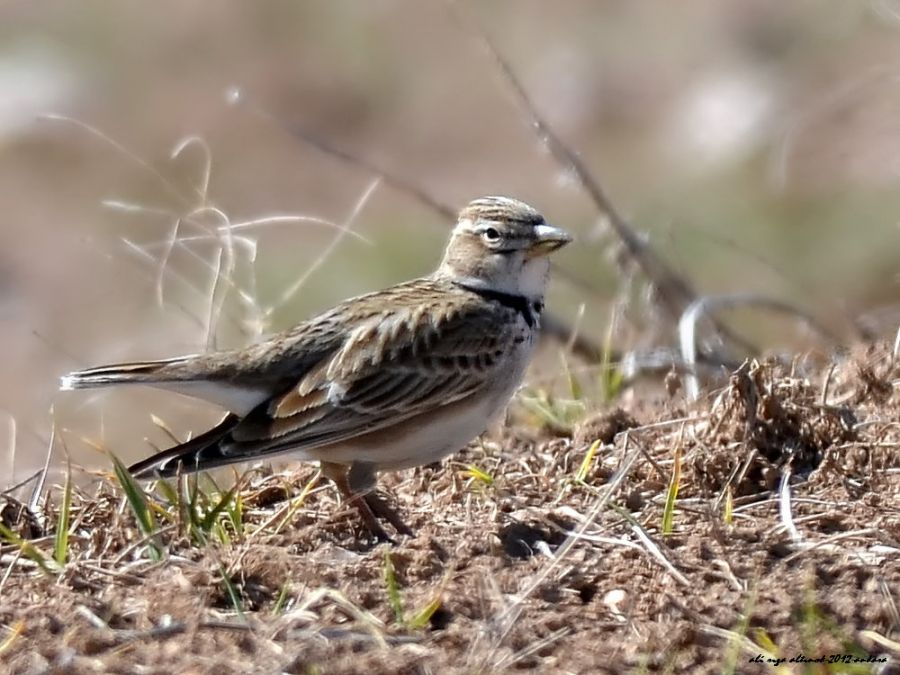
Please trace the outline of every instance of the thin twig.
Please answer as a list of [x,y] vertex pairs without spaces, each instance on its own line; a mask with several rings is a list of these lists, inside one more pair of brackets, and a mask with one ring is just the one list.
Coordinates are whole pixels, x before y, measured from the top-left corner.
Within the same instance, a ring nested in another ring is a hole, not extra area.
[[601,185],[594,177],[582,160],[557,134],[541,115],[511,67],[479,25],[463,12],[455,2],[447,0],[452,15],[463,29],[477,40],[498,70],[525,112],[539,137],[556,161],[568,172],[572,173],[621,240],[630,254],[659,293],[662,304],[673,320],[677,320],[688,305],[695,300],[696,294],[686,281],[675,273],[650,247],[645,238],[641,237],[617,210]]
[[[50,464],[56,437],[56,427],[53,408],[51,405],[50,414],[51,419],[54,420],[51,426],[51,432],[44,463],[38,480],[33,489],[28,502],[28,509],[32,514],[37,513],[38,509],[38,504],[43,494],[47,476],[49,472]],[[40,522],[43,528],[44,523]]]
[[239,105],[253,114],[285,132],[292,137],[316,149],[324,154],[378,176],[387,186],[410,196],[448,219],[456,220],[457,210],[438,199],[411,181],[389,171],[362,156],[346,151],[295,122],[287,122],[277,117],[260,106],[243,91],[234,88],[229,94],[230,101],[234,104]]
[[[412,181],[398,175],[366,158],[343,149],[298,124],[285,122],[263,108],[241,90],[233,89],[229,94],[230,100],[299,141],[306,144],[327,155],[380,178],[386,186],[409,196],[440,215],[446,221],[455,222],[458,210],[438,199]],[[542,329],[544,334],[553,336],[565,344],[571,340],[573,351],[588,360],[595,361],[602,352],[602,347],[585,336],[576,333],[566,321],[547,311],[542,318]],[[582,290],[596,293],[596,287],[570,270],[551,263],[554,273]],[[572,341],[573,334],[578,336]]]
[[792,514],[791,503],[790,485],[791,469],[790,464],[786,464],[783,468],[779,490],[779,512],[784,528],[789,534],[793,543],[798,544],[802,543],[803,538],[797,528]]

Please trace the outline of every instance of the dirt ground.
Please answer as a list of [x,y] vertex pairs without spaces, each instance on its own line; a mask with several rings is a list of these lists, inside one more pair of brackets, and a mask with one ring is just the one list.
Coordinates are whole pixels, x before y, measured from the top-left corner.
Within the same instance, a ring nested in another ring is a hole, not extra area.
[[[789,366],[750,362],[695,404],[686,404],[682,394],[631,397],[586,416],[569,435],[522,419],[437,466],[382,477],[416,535],[377,545],[364,535],[353,512],[325,484],[304,493],[316,469],[307,465],[290,474],[253,470],[241,481],[241,533],[226,523],[205,547],[190,539],[181,520],[162,526],[155,540],[163,555],[156,561],[116,483],[102,478],[74,493],[68,562],[62,572],[42,572],[21,547],[4,542],[0,570],[0,662],[5,673],[491,673],[531,669],[556,673],[686,672],[697,673],[900,673],[900,365],[886,346],[863,348],[831,358],[804,356]],[[2,520],[49,557],[58,511],[28,515],[7,498]],[[662,530],[673,475],[678,486],[670,535]]]

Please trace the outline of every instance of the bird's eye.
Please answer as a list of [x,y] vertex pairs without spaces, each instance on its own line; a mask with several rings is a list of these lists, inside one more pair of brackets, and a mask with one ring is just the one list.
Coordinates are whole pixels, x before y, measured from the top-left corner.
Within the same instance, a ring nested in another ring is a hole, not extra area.
[[492,227],[489,227],[483,231],[483,236],[487,241],[492,242],[497,242],[500,238],[500,234],[498,230]]

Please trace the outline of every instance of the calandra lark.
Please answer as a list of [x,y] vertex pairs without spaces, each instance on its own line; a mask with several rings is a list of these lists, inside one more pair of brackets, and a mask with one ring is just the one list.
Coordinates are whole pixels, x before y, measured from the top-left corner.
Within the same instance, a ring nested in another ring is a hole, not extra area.
[[129,383],[150,385],[212,402],[231,412],[213,429],[130,467],[136,477],[168,476],[288,453],[303,460],[319,460],[323,472],[359,511],[367,528],[380,539],[388,538],[377,518],[389,521],[400,533],[410,533],[395,512],[374,492],[376,471],[401,469],[435,462],[466,445],[502,413],[524,374],[536,341],[549,269],[548,255],[572,240],[568,232],[548,224],[534,208],[504,196],[475,199],[461,211],[439,268],[431,275],[351,299],[288,330],[246,348],[156,361],[110,365],[72,373],[61,378],[61,389],[77,389]]

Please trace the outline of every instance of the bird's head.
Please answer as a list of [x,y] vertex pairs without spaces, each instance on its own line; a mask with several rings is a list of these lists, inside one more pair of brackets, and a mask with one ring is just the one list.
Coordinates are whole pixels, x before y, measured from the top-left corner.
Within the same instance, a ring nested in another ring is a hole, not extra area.
[[548,224],[540,213],[525,203],[506,197],[490,196],[473,200],[461,211],[444,255],[438,274],[466,284],[536,298],[543,297],[549,269],[548,255],[570,242],[572,238],[565,230]]

